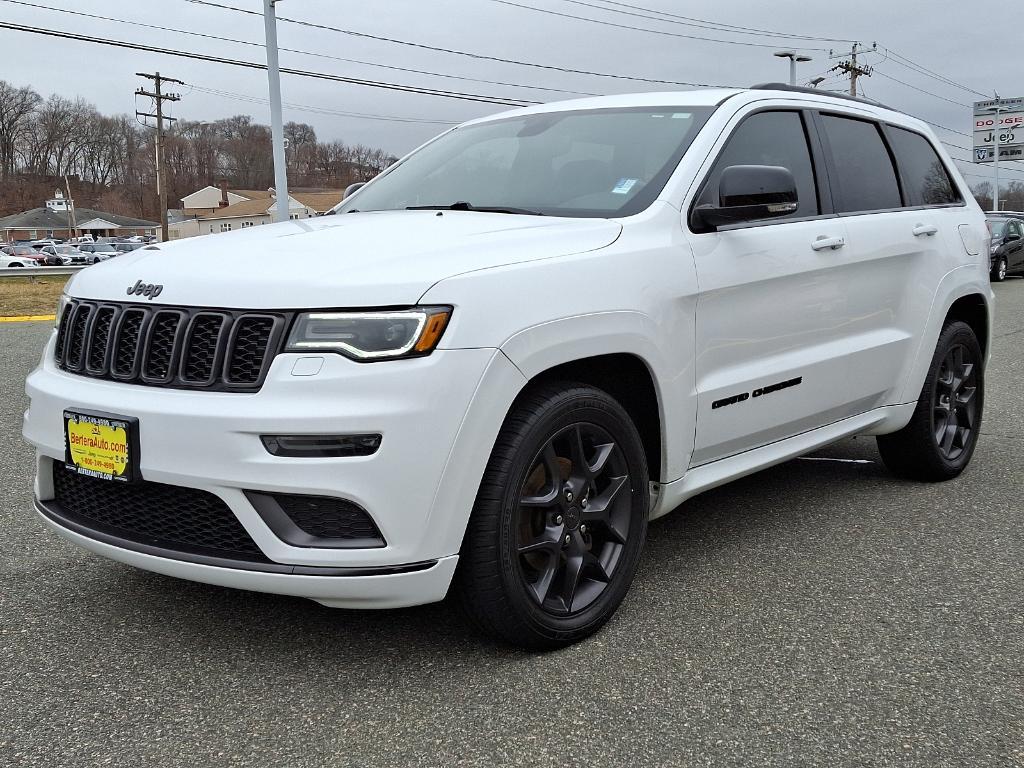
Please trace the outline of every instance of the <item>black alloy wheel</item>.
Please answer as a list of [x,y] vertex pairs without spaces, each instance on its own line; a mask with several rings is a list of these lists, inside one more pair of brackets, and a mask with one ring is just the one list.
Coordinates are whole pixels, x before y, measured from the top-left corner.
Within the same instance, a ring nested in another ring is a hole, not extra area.
[[516,528],[519,569],[533,598],[541,609],[554,615],[567,615],[582,610],[594,602],[607,587],[616,570],[629,534],[630,513],[629,470],[621,450],[607,431],[592,423],[577,423],[564,428],[552,437],[538,453],[521,490]]
[[910,479],[932,482],[948,480],[957,477],[968,465],[976,447],[980,434],[984,400],[984,356],[976,334],[970,326],[961,321],[951,321],[941,332],[922,390],[909,423],[897,432],[876,437],[878,448],[885,465],[896,475]]
[[977,415],[977,385],[975,372],[977,363],[971,362],[971,354],[962,343],[949,348],[942,362],[939,373],[935,380],[933,399],[933,432],[939,449],[947,460],[956,461],[971,444]]
[[623,407],[605,391],[578,382],[554,382],[531,387],[515,401],[497,438],[482,479],[460,552],[455,587],[467,614],[483,631],[505,642],[532,649],[551,649],[571,644],[596,632],[612,616],[624,598],[635,575],[646,534],[650,500],[647,460],[638,430]]

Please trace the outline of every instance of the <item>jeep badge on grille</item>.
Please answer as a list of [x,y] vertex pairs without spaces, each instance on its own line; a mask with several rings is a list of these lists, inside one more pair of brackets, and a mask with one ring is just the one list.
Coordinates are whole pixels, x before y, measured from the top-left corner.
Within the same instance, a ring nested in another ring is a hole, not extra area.
[[138,280],[134,286],[130,286],[127,291],[128,296],[134,295],[145,296],[151,300],[159,296],[162,291],[164,286],[160,284],[145,284]]

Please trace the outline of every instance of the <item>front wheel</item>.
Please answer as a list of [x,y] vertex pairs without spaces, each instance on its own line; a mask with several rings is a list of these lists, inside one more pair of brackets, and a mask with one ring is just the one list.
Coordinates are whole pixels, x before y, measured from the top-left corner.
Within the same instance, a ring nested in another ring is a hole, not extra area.
[[491,455],[465,535],[457,575],[457,589],[466,612],[485,632],[514,645],[542,649],[566,646],[596,632],[616,611],[634,578],[646,533],[649,506],[648,467],[638,431],[621,405],[603,391],[580,383],[557,383],[536,388],[520,397],[507,417]]
[[902,477],[931,482],[947,480],[958,476],[966,467],[974,452],[980,432],[984,398],[983,354],[974,331],[965,323],[957,321],[946,325],[939,339],[928,374],[913,416],[907,426],[895,433],[878,437],[877,442],[883,461],[890,470]]

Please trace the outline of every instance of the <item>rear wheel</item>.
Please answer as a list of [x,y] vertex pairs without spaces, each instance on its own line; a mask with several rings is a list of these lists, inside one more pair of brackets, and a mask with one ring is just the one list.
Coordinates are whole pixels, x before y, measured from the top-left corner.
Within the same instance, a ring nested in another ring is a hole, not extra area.
[[972,457],[980,432],[984,395],[983,355],[975,333],[966,323],[956,321],[947,325],[940,336],[928,375],[911,421],[899,432],[878,437],[877,442],[883,460],[888,468],[896,474],[907,478],[933,482],[954,478],[964,470]]
[[624,598],[635,573],[645,537],[649,505],[648,468],[638,432],[623,408],[606,393],[580,383],[545,385],[520,398],[506,420],[490,458],[463,542],[456,587],[469,616],[486,632],[507,642],[533,649],[565,646],[593,634],[609,619]]
[[999,257],[996,261],[992,268],[990,277],[993,282],[1000,282],[1004,281],[1007,275],[1007,262],[1005,257]]

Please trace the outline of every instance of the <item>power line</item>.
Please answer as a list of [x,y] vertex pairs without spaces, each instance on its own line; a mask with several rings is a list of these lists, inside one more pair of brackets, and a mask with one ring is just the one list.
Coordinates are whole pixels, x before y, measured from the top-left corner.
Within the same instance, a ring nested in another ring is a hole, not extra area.
[[582,0],[562,0],[564,2],[609,12],[702,29],[746,35],[794,40],[804,40],[822,42],[843,42],[848,43],[854,41],[834,38],[828,38],[766,30],[723,23],[687,16],[610,0],[599,0],[609,6],[617,6],[618,8],[607,7]]
[[[324,24],[278,16],[277,21],[367,39],[420,49],[483,60],[558,72],[662,85],[719,88],[734,88],[738,86],[691,82],[626,75],[551,65],[506,58],[436,46],[345,29]],[[193,4],[255,16],[263,16],[259,12],[207,0],[184,0]]]
[[[335,110],[324,107],[287,102],[282,104],[292,110],[331,116],[392,122],[440,125],[454,125],[461,121],[431,119],[354,112]],[[268,99],[255,96],[201,86],[189,83],[188,85],[191,90],[209,94],[251,103],[265,104],[270,103]]]
[[[708,19],[682,15],[652,8],[647,8],[629,3],[614,2],[613,0],[599,0],[606,5],[615,5],[619,7],[680,19],[691,24],[686,26],[732,33],[738,35],[757,35],[763,37],[776,37],[791,40],[807,40],[831,43],[851,43],[855,41],[828,37],[816,37],[812,35],[793,35],[785,33],[759,29],[755,27],[747,27],[721,22],[712,22]],[[589,5],[581,0],[563,0],[580,5]],[[610,8],[602,8],[602,10],[613,10]],[[591,5],[596,8],[601,6]]]
[[942,75],[919,64],[891,49],[883,46],[884,51],[893,58],[892,60],[904,67],[925,75],[943,83],[956,87],[968,92],[985,98],[989,98],[989,95],[964,85]]
[[[490,2],[559,17],[577,20],[615,28],[643,32],[663,36],[707,42],[762,48],[778,48],[777,44],[759,43],[705,37],[629,25],[572,14],[528,5],[510,0],[490,0]],[[802,47],[802,50],[828,51],[824,48]]]
[[[537,86],[429,71],[335,56],[323,53],[299,49],[280,47],[279,50],[291,53],[409,73],[494,85],[583,96],[594,96],[598,94],[588,92],[567,90],[543,86]],[[264,43],[238,39],[171,27],[50,6],[23,0],[0,0],[1,2],[99,20],[123,24],[165,32],[170,32],[223,42],[260,48],[264,48]]]
[[887,79],[924,94],[958,106],[970,108],[974,105],[960,102],[950,99],[918,87],[880,71],[876,71],[877,74]]
[[971,134],[966,133],[946,126],[929,121],[922,118],[911,115],[931,126],[958,135],[969,138],[972,138]]
[[[112,47],[123,48],[251,69],[266,70],[268,65],[174,49],[164,48],[119,40],[99,40],[85,35],[0,21],[0,28]],[[406,85],[290,68],[281,68],[281,72],[290,75],[403,92],[476,102],[516,107],[527,106],[538,102]]]

